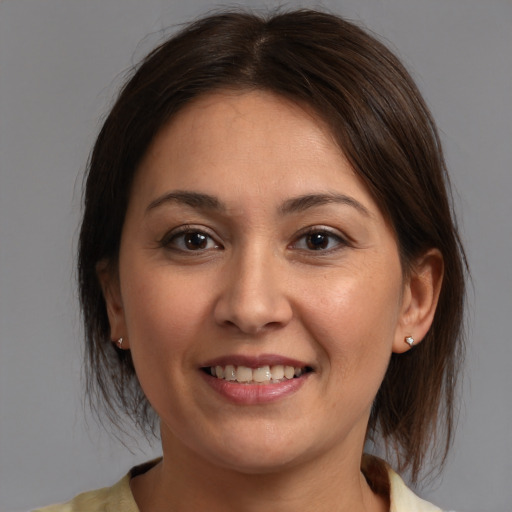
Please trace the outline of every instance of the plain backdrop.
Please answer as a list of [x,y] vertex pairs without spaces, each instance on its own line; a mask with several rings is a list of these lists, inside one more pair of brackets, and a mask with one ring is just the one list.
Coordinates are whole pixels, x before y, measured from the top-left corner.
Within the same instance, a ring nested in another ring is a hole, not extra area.
[[[67,499],[83,490],[112,484],[133,465],[159,453],[144,442],[131,441],[132,454],[95,422],[83,406],[83,383],[81,377],[81,336],[74,277],[75,248],[80,210],[81,177],[94,137],[126,70],[161,40],[167,29],[217,7],[214,3],[201,0],[0,0],[0,511],[16,511]],[[334,0],[318,3],[288,2],[286,6],[324,7],[358,21],[382,36],[406,63],[424,93],[440,128],[454,183],[456,206],[473,276],[473,288],[470,292],[469,345],[462,413],[454,449],[443,477],[418,492],[441,506],[461,512],[510,512],[512,508],[512,343],[509,324],[512,314],[512,207],[512,2],[506,0]],[[259,8],[279,5],[273,2],[249,1],[236,4]]]

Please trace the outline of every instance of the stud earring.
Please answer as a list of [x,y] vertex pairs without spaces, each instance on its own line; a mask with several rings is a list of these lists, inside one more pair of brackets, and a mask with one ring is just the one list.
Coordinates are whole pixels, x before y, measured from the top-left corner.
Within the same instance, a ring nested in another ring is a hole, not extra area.
[[119,348],[122,348],[123,338],[121,337],[117,340],[117,344]]
[[412,336],[408,336],[404,338],[404,342],[408,344],[411,348],[412,347],[415,341],[413,337]]

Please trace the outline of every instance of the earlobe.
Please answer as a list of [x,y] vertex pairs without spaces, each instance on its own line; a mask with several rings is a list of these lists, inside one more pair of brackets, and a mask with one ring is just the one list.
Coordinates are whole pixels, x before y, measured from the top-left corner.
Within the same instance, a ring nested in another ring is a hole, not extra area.
[[409,350],[423,339],[432,324],[439,299],[443,277],[444,270],[443,257],[438,249],[431,249],[416,260],[404,286],[402,308],[393,345],[393,352],[402,353]]
[[[125,349],[130,347],[126,336],[126,328],[124,314],[121,297],[120,287],[118,274],[109,262],[103,260],[96,265],[96,273],[101,286],[107,310],[109,321],[111,339],[116,343],[118,347]],[[118,341],[122,340],[121,345]]]

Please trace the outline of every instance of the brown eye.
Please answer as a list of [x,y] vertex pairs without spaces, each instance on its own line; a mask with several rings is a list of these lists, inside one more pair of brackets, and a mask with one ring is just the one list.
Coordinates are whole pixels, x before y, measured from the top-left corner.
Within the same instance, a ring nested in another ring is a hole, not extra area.
[[185,233],[183,241],[187,249],[192,250],[204,249],[207,248],[208,242],[208,236],[203,233],[197,232],[192,233]]
[[306,236],[306,244],[309,249],[313,250],[317,250],[326,249],[328,246],[332,235],[324,232],[316,232],[310,234]]
[[190,228],[188,229],[184,229],[177,232],[172,232],[164,238],[160,243],[165,249],[176,250],[184,252],[198,252],[213,249],[217,249],[221,247],[208,233]]
[[327,229],[314,228],[303,234],[292,244],[293,249],[298,249],[304,251],[314,251],[325,252],[341,248],[349,244],[347,242],[338,232],[333,232]]

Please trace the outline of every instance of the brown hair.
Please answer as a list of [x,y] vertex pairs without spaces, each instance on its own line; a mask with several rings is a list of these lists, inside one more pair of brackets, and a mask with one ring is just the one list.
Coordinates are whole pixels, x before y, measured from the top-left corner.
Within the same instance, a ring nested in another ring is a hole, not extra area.
[[444,259],[444,277],[440,298],[432,327],[421,344],[404,354],[393,354],[389,368],[374,403],[368,429],[369,439],[383,438],[387,447],[395,451],[400,469],[409,468],[416,479],[428,453],[437,452],[443,465],[453,434],[456,383],[463,354],[462,334],[465,260],[451,209],[448,179],[439,138],[433,120],[415,84],[400,62],[384,45],[357,26],[333,15],[306,9],[261,17],[248,13],[234,12],[212,15],[190,25],[150,53],[128,80],[102,127],[90,159],[84,197],[85,207],[79,243],[78,275],[87,349],[88,393],[105,404],[108,417],[117,423],[124,411],[142,428],[151,424],[151,409],[138,383],[129,351],[118,350],[111,342],[105,304],[95,268],[103,260],[115,266],[132,181],[138,165],[156,134],[184,105],[200,95],[221,88],[264,89],[310,106],[330,127],[341,149],[368,187],[395,230],[404,271],[409,271],[412,260],[431,248],[438,248]]

